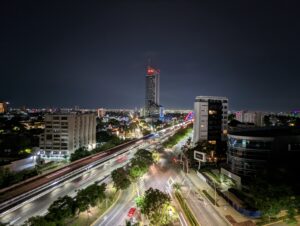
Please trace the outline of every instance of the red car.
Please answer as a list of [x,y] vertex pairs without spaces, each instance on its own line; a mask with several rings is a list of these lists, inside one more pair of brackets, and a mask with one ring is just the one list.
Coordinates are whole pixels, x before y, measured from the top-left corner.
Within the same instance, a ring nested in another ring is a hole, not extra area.
[[136,208],[130,208],[129,212],[128,213],[128,217],[131,218],[134,214],[136,210]]

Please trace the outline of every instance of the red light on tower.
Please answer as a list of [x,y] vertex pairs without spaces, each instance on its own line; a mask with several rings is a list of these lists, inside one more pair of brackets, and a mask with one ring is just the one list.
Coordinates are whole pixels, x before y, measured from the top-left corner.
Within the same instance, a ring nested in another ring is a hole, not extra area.
[[147,75],[153,75],[155,71],[153,68],[149,67],[148,67],[147,71]]
[[149,66],[147,68],[147,75],[151,75],[158,74],[160,71]]

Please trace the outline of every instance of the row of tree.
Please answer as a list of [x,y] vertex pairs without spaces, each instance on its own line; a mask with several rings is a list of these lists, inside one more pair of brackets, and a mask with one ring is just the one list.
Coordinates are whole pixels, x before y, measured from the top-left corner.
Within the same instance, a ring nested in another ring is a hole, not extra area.
[[286,219],[287,223],[296,223],[297,221],[295,217],[297,215],[300,213],[300,195],[297,189],[296,193],[292,187],[282,182],[278,183],[279,182],[273,183],[267,179],[262,177],[258,177],[253,180],[249,186],[250,191],[246,196],[245,201],[262,212],[262,218],[269,221],[274,218],[277,218],[281,211],[286,211]]
[[0,189],[3,188],[7,187],[22,181],[34,176],[38,175],[38,171],[35,169],[28,169],[17,172],[14,172],[9,169],[10,168],[4,167],[0,167]]
[[177,132],[166,141],[163,144],[164,147],[170,148],[177,144],[177,143],[189,133],[190,133],[192,129],[190,124],[190,126],[187,126],[189,127],[179,129]]
[[154,156],[158,154],[154,153],[154,154],[149,151],[144,149],[141,149],[136,152],[134,156],[131,160],[128,167],[124,168],[119,168],[113,171],[111,175],[114,185],[118,190],[122,190],[126,189],[130,186],[131,182],[135,182],[148,171],[149,166],[154,163],[158,159]]
[[106,189],[106,185],[107,184],[103,183],[99,185],[95,183],[89,186],[84,189],[78,191],[77,195],[73,198],[68,196],[61,197],[52,203],[48,209],[48,213],[44,216],[37,216],[29,218],[22,226],[57,226],[64,225],[67,220],[79,215],[82,212],[89,211],[91,207],[95,207],[97,204],[102,202],[106,197],[105,191]]
[[88,151],[87,148],[83,147],[80,148],[74,151],[75,152],[71,154],[70,159],[71,162],[75,161],[88,156],[107,150],[123,143],[127,141],[128,140],[122,140],[115,136],[112,136],[111,139],[99,147],[96,148],[91,151]]

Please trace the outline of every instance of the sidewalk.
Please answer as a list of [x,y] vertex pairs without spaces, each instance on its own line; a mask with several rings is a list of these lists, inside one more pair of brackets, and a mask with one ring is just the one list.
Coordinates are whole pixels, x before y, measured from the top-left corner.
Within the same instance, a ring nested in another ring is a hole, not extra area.
[[[213,206],[219,213],[221,215],[225,218],[226,218],[229,223],[230,221],[232,225],[238,225],[236,224],[240,222],[244,222],[248,225],[250,219],[244,216],[239,213],[228,204],[223,198],[218,195],[217,196],[217,202],[219,206],[220,207],[218,207],[214,205]],[[214,197],[214,190],[205,182],[197,175],[195,171],[191,170],[188,175],[187,173],[186,175],[201,194],[202,190],[206,190],[211,196],[212,197]],[[237,224],[239,225],[241,225],[241,224]]]

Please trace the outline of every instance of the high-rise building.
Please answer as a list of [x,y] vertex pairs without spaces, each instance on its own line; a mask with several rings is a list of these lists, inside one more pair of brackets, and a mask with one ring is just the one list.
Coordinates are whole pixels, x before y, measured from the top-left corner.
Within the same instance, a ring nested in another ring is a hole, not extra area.
[[7,112],[7,103],[5,102],[0,102],[0,113],[2,113],[2,114]]
[[89,150],[95,148],[96,144],[96,115],[93,113],[88,113],[71,112],[67,113],[59,113],[49,114],[45,115],[45,128],[44,132],[40,137],[40,141],[41,157],[56,157],[60,158],[63,157],[68,156],[72,153],[77,149],[81,147],[85,147]]
[[206,96],[197,96],[195,100],[194,107],[194,122],[193,143],[195,144],[201,141],[207,141],[213,144],[215,144],[220,141],[224,141],[226,137],[228,125],[228,100],[226,97]]
[[146,84],[145,103],[145,116],[148,117],[152,117],[158,115],[159,115],[160,107],[160,80],[160,72],[159,70],[149,66],[147,68],[146,80]]

